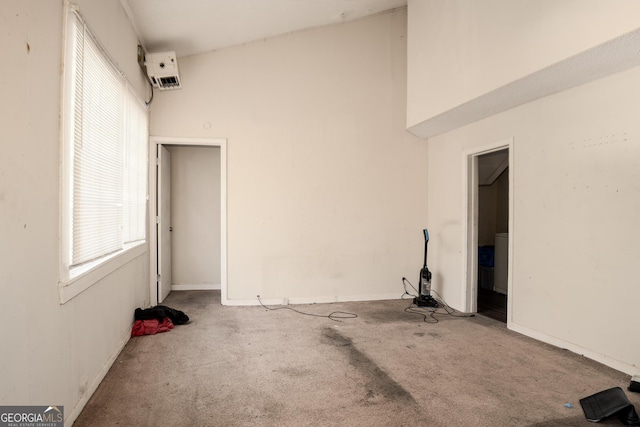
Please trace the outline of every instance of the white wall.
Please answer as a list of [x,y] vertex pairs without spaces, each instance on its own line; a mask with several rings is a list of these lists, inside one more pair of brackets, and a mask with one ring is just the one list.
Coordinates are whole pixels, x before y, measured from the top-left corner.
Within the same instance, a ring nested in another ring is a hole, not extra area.
[[[148,301],[148,254],[135,259],[63,305],[59,303],[58,286],[59,243],[59,134],[60,80],[63,10],[62,1],[39,1],[9,0],[0,3],[0,48],[6,60],[0,79],[0,89],[3,101],[0,105],[0,127],[3,133],[0,163],[0,295],[3,301],[2,355],[0,359],[0,401],[4,405],[32,405],[55,404],[64,406],[68,425],[75,418],[129,335],[134,309]],[[136,74],[136,39],[117,0],[97,1],[77,1],[91,26],[126,72],[134,85],[144,97],[144,79]]]
[[[418,124],[441,116],[440,120],[460,122],[461,118],[448,117],[445,113],[455,112],[457,108],[546,68],[639,28],[640,2],[633,0],[485,0],[481,1],[463,0],[409,0],[408,79],[408,126],[418,130],[422,129]],[[546,84],[533,89],[525,85],[512,85],[513,92],[501,91],[502,99],[488,98],[456,113],[477,116],[477,109],[485,109],[493,103],[509,102],[507,98],[530,97],[557,85],[554,79],[565,77],[551,74],[535,82]],[[611,56],[602,58],[595,56],[583,62],[587,66],[600,67],[594,61],[611,60]],[[571,70],[574,74],[565,85],[584,76],[586,68],[581,70]]]
[[464,284],[464,269],[462,257],[463,226],[465,210],[463,172],[464,152],[514,136],[514,172],[513,263],[511,328],[588,356],[628,373],[640,371],[640,342],[631,338],[640,327],[637,311],[640,289],[638,285],[637,262],[640,257],[640,226],[640,122],[637,117],[640,106],[640,67],[527,104],[429,140],[429,222],[432,229],[433,247],[432,270],[443,279],[434,285],[454,307],[462,307]]
[[422,230],[426,225],[426,144],[406,132],[406,9],[345,24],[304,31],[179,60],[182,90],[157,93],[151,111],[151,134],[164,136],[228,138],[228,296],[230,304],[256,303],[256,295],[271,301],[327,301],[353,299],[397,298],[402,294],[401,277],[415,275],[422,258]]
[[220,286],[220,153],[219,147],[168,146],[171,156],[171,205],[172,285],[213,285]]
[[637,113],[640,106],[640,69],[623,60],[625,49],[607,51],[598,67],[611,71],[624,62],[628,70],[547,96],[494,115],[489,104],[474,101],[486,92],[505,94],[516,80],[536,85],[528,93],[543,92],[556,76],[550,74],[546,82],[528,78],[553,63],[564,63],[615,38],[636,47],[637,38],[627,40],[624,35],[637,33],[640,3],[626,0],[609,2],[566,0],[525,1],[409,0],[408,93],[409,125],[449,112],[456,116],[469,105],[482,111],[476,117],[489,117],[473,123],[467,117],[453,117],[459,128],[428,139],[428,219],[433,231],[433,257],[434,285],[454,307],[462,308],[465,300],[464,227],[466,209],[464,173],[465,154],[514,137],[513,186],[515,190],[512,236],[513,244],[510,328],[583,354],[627,372],[640,371],[640,343],[628,340],[630,332],[640,329],[634,303],[640,296],[634,265],[640,254],[638,218],[640,211],[639,169],[640,129]]

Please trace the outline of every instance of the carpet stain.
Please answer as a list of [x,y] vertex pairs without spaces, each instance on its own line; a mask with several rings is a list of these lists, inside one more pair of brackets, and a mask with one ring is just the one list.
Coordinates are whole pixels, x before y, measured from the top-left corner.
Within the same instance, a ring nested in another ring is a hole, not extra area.
[[408,404],[417,404],[412,395],[378,366],[373,360],[354,346],[351,339],[342,335],[339,331],[331,328],[324,328],[323,333],[324,343],[334,346],[339,349],[348,357],[349,363],[359,371],[367,381],[366,386],[365,399],[368,403],[373,404],[377,403],[383,398],[397,402]]

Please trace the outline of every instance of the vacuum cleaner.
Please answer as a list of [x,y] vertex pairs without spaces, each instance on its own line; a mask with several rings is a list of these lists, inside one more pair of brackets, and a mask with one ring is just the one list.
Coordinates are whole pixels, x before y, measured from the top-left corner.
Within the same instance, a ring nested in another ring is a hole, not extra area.
[[419,287],[418,291],[419,295],[412,300],[414,304],[419,307],[439,307],[439,303],[431,296],[431,281],[432,275],[427,266],[427,255],[429,238],[428,229],[423,230],[425,240],[424,257],[424,262],[419,274]]

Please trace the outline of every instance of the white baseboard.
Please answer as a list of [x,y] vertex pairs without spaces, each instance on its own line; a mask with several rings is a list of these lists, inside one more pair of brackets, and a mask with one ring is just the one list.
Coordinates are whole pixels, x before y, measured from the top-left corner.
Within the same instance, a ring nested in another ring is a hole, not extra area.
[[129,327],[119,342],[115,350],[97,374],[93,381],[80,398],[73,410],[66,418],[64,422],[65,427],[71,427],[84,408],[91,397],[95,392],[101,383],[119,355],[127,344],[131,337],[131,328]]
[[221,284],[214,284],[206,283],[204,284],[174,284],[171,286],[171,290],[174,291],[201,290],[221,290]]
[[556,337],[537,331],[528,328],[513,322],[508,322],[508,328],[514,331],[535,339],[560,348],[565,349],[588,358],[629,375],[635,375],[640,374],[640,368],[617,360],[572,343],[568,342]]
[[[393,294],[375,295],[337,296],[307,297],[299,298],[261,298],[262,303],[266,305],[314,304],[346,302],[374,301],[385,300],[396,300],[400,298],[397,292]],[[261,305],[256,296],[256,298],[250,299],[228,299],[222,303],[223,305],[234,306],[250,306]]]

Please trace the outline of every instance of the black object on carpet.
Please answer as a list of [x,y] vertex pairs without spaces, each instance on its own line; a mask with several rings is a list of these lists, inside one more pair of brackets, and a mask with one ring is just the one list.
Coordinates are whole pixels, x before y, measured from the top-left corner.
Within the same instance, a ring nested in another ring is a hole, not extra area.
[[620,387],[615,387],[610,389],[604,390],[593,395],[580,399],[580,403],[588,421],[595,422],[599,422],[612,415],[617,415],[624,424],[630,426],[640,426],[640,418],[636,412],[634,407]]

